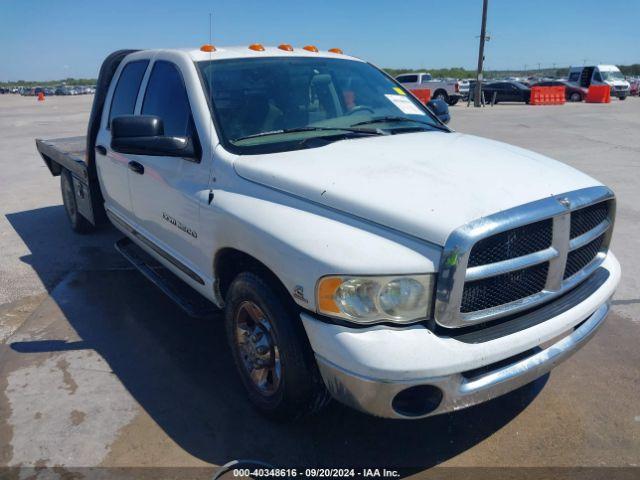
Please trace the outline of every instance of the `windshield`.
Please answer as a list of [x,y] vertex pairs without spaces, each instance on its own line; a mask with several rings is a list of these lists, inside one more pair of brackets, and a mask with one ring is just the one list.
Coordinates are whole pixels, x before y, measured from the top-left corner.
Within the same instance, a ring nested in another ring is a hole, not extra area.
[[371,134],[389,134],[443,129],[422,104],[379,70],[364,62],[338,59],[297,57],[293,58],[272,57],[268,58],[248,58],[197,62],[206,90],[210,94],[211,103],[223,144],[233,152],[246,154],[282,151],[308,147],[304,141],[314,138],[355,138]]
[[603,80],[607,81],[620,80],[624,80],[624,77],[620,71],[600,71]]

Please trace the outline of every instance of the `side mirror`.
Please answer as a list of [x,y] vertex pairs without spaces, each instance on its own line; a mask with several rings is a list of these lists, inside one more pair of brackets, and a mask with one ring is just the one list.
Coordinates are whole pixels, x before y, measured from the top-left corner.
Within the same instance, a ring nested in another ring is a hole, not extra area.
[[111,123],[111,130],[112,134],[111,147],[114,151],[121,153],[143,155],[181,157],[189,159],[199,159],[199,150],[191,137],[173,137],[164,135],[164,127],[162,119],[156,116],[142,116],[126,115],[114,118]]
[[435,99],[429,101],[426,105],[435,115],[442,123],[447,124],[450,120],[449,108],[446,102],[440,99]]

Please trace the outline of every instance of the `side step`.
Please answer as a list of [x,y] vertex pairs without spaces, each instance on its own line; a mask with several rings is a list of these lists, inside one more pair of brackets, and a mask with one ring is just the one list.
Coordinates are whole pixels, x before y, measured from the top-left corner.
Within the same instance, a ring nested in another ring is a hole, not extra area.
[[115,242],[115,249],[149,280],[154,284],[166,295],[187,313],[190,317],[199,318],[209,317],[219,310],[214,304],[197,292],[162,265],[127,237],[123,238]]

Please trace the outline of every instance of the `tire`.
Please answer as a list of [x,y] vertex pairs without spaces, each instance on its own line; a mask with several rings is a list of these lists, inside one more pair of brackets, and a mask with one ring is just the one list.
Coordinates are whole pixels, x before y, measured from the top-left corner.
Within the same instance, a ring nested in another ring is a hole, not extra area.
[[626,96],[621,96],[620,95],[619,100],[624,101],[622,100],[626,100]]
[[449,97],[448,101],[447,99],[447,103],[449,106],[453,106],[456,105],[459,101],[461,97],[455,96],[457,97]]
[[581,94],[577,92],[572,92],[569,97],[569,101],[574,102],[581,102],[582,100],[582,96]]
[[82,216],[77,207],[76,196],[71,174],[68,170],[63,170],[60,176],[61,178],[61,190],[64,208],[70,223],[72,230],[77,233],[84,234],[93,231],[95,228],[86,218]]
[[323,382],[296,307],[281,289],[252,272],[242,272],[233,280],[226,295],[225,320],[227,339],[233,355],[237,370],[250,400],[259,411],[266,416],[278,420],[294,420],[321,410],[331,398]]
[[449,97],[446,91],[441,89],[435,91],[432,100],[435,99],[440,99],[448,103],[449,101]]

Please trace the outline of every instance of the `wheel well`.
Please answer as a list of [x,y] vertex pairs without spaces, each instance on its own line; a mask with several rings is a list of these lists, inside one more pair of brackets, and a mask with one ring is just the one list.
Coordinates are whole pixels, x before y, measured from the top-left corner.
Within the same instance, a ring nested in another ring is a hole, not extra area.
[[216,280],[216,293],[223,301],[226,296],[228,290],[235,277],[239,274],[246,271],[254,273],[260,276],[287,298],[291,299],[291,296],[282,282],[274,272],[263,263],[254,257],[242,251],[232,248],[223,248],[215,254],[214,265],[214,277]]

